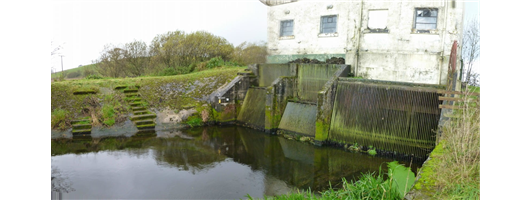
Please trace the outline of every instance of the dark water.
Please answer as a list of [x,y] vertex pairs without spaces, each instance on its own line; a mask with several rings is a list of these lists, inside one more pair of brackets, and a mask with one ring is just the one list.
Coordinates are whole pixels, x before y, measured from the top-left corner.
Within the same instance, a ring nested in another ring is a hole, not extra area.
[[[309,189],[316,191],[328,189],[330,184],[339,188],[342,176],[351,181],[363,172],[377,172],[381,168],[386,171],[386,163],[393,160],[385,158],[375,157],[364,154],[347,152],[343,150],[329,147],[316,147],[312,145],[286,139],[282,137],[266,135],[265,133],[242,127],[230,126],[228,127],[209,127],[169,132],[138,133],[129,137],[108,137],[104,138],[76,137],[69,139],[51,139],[52,162],[52,191],[62,191],[62,198],[69,199],[231,199],[246,198],[247,194],[256,197],[284,194],[297,189]],[[418,167],[413,163],[413,172]],[[409,162],[400,162],[409,166]]]

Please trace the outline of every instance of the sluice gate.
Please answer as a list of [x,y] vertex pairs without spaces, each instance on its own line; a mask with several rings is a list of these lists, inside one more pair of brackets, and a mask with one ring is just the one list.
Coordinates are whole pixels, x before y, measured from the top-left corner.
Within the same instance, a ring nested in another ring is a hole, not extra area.
[[280,125],[279,123],[278,129],[279,129],[314,137],[315,133],[315,127],[317,107],[315,105],[304,103],[288,102],[284,112],[281,118]]
[[265,104],[266,90],[263,88],[249,88],[246,95],[242,105],[241,110],[237,117],[237,121],[248,127],[259,129],[264,129],[265,115]]
[[338,81],[336,95],[333,108],[328,140],[340,143],[357,144],[365,147],[372,146],[379,150],[393,153],[396,152],[417,157],[424,157],[434,149],[436,138],[436,131],[440,114],[438,96],[435,88],[405,86],[394,83],[393,85],[387,84],[363,82],[352,79],[342,79]]
[[[258,64],[249,66],[248,72],[244,73],[233,81],[233,86],[223,88],[212,97],[212,104],[220,116],[228,116],[231,111],[236,118],[231,120],[238,124],[272,133],[280,132],[308,136],[314,138],[316,145],[328,144],[357,145],[363,149],[374,148],[380,153],[398,154],[424,158],[431,152],[435,145],[436,139],[436,132],[440,115],[439,102],[437,90],[442,86],[434,85],[347,78],[350,71],[350,65],[316,64]],[[218,120],[225,122],[229,118]]]

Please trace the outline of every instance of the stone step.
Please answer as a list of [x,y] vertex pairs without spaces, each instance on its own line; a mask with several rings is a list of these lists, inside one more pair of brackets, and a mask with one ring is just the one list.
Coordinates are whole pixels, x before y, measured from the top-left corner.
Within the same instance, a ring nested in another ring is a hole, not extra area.
[[139,96],[138,93],[128,93],[124,95],[127,97],[135,97]]
[[133,115],[131,118],[132,121],[135,121],[147,119],[151,119],[156,118],[156,114],[144,114],[142,115]]
[[134,111],[133,114],[135,115],[139,115],[146,114],[149,112],[146,110],[141,110],[137,111]]
[[135,86],[120,85],[117,86],[113,89],[116,89],[117,90],[129,88],[130,89],[138,89],[141,87],[137,85]]
[[77,124],[83,123],[83,122],[87,124],[90,124],[90,121],[92,120],[88,119],[85,119],[81,120],[72,120],[71,123],[72,125]]
[[132,110],[135,111],[139,111],[146,110],[146,108],[144,107],[132,107]]
[[72,130],[72,134],[89,134],[91,133],[91,129],[82,129],[78,130]]
[[72,124],[72,128],[75,130],[86,129],[91,129],[92,127],[92,125],[90,124],[75,124],[73,126]]
[[119,85],[121,86],[117,86],[113,89],[117,90],[124,89],[128,86],[124,85]]
[[129,105],[133,107],[137,107],[141,106],[142,102],[136,102],[138,101],[134,102],[130,102]]
[[137,125],[141,125],[154,124],[154,122],[151,118],[150,120],[143,120],[135,121],[133,122]]
[[94,94],[97,92],[94,90],[77,90],[72,93],[75,95],[79,95],[90,94]]
[[124,92],[122,93],[127,93],[125,94],[130,93],[137,93],[138,91],[138,89],[126,89],[122,91]]
[[141,130],[148,129],[154,129],[156,125],[155,123],[153,123],[149,124],[137,125],[137,129]]
[[130,102],[141,101],[142,99],[138,97],[136,97],[134,98],[129,99],[126,101]]

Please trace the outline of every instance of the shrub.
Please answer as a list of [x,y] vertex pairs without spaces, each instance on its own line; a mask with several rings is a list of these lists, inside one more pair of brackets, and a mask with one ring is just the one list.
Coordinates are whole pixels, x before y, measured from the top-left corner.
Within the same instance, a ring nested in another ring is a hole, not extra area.
[[179,74],[175,69],[170,67],[171,68],[166,68],[159,72],[158,75],[161,76],[168,76],[177,75]]
[[206,67],[210,69],[216,67],[224,65],[224,62],[222,58],[220,57],[216,57],[212,58],[207,62]]
[[97,74],[96,71],[95,71],[91,69],[84,69],[83,72],[83,76],[87,77],[88,76],[95,75]]
[[186,123],[192,127],[200,126],[202,123],[202,119],[198,116],[195,115],[188,117]]
[[51,116],[51,126],[52,130],[54,128],[61,130],[67,129],[68,123],[67,119],[68,113],[66,110],[60,109],[55,109],[57,110],[53,110]]
[[113,105],[107,104],[102,107],[102,111],[103,123],[108,126],[110,126],[114,125],[115,121],[114,117],[115,115],[115,113]]
[[91,74],[93,75],[89,75],[84,78],[86,79],[103,79],[103,77],[97,74]]
[[81,73],[78,71],[75,71],[71,72],[67,74],[67,78],[76,78],[81,76]]

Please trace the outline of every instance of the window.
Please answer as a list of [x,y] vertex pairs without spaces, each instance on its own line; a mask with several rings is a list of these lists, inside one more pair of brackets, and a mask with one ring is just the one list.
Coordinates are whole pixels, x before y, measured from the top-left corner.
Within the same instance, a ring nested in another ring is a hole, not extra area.
[[323,33],[336,33],[337,21],[337,15],[332,15],[330,16],[322,16],[321,19],[321,25],[320,32]]
[[374,30],[378,29],[380,30],[387,29],[387,22],[388,10],[370,10],[368,14],[368,27],[369,29]]
[[435,30],[437,26],[437,19],[438,9],[434,8],[416,8],[415,11],[415,29],[420,30]]
[[293,34],[293,26],[294,24],[293,20],[284,20],[286,21],[281,21],[280,36],[280,37],[285,36],[292,36]]

